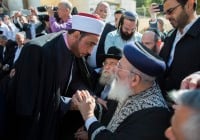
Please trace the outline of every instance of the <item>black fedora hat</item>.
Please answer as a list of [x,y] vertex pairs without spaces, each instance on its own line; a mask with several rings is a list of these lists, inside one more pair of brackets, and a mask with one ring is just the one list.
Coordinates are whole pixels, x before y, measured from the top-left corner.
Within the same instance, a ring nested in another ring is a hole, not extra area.
[[102,62],[107,58],[113,58],[118,60],[121,59],[122,55],[122,50],[114,46],[113,46],[109,48],[107,54],[99,54],[98,57],[101,61]]

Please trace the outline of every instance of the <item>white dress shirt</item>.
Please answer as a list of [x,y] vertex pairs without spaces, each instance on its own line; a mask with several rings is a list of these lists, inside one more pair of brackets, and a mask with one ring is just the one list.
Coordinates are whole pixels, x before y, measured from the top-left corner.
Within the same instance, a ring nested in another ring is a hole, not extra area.
[[171,52],[170,51],[170,55],[167,65],[168,63],[169,68],[172,63],[174,57],[175,49],[175,48],[177,44],[181,39],[187,32],[195,22],[197,20],[193,20],[192,22],[185,26],[185,28],[184,28],[182,33],[178,30],[176,34],[175,40],[174,40]]

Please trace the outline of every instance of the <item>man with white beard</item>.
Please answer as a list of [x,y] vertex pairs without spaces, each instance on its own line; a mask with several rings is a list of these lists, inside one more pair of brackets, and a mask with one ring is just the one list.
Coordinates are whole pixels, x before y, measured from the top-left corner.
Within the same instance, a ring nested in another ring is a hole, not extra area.
[[99,57],[102,61],[102,66],[103,64],[100,74],[95,77],[99,77],[98,80],[99,78],[97,85],[95,87],[94,94],[98,97],[105,100],[107,97],[108,93],[110,89],[110,86],[112,82],[115,77],[115,71],[114,71],[116,66],[117,66],[119,60],[121,59],[122,55],[122,51],[118,48],[114,46],[112,48],[111,46],[106,54],[100,54],[98,55]]
[[[88,132],[89,139],[102,140],[109,140],[113,139],[118,140],[130,140],[134,139],[139,140],[161,140],[165,139],[164,130],[168,127],[170,118],[170,113],[166,103],[163,97],[160,89],[158,85],[155,81],[156,77],[165,71],[166,66],[163,60],[162,60],[151,51],[141,44],[132,42],[124,46],[123,51],[124,55],[120,60],[116,69],[116,77],[114,82],[111,87],[111,90],[107,98],[114,100],[118,102],[117,106],[110,119],[108,122],[108,125],[103,125],[96,119],[94,111],[95,107],[95,103],[94,98],[90,95],[88,91],[77,91],[76,95],[74,95],[73,100],[78,107],[80,111],[85,122],[85,126]],[[107,114],[114,109],[112,108],[108,108]],[[109,119],[108,117],[105,119]]]
[[[108,107],[111,108],[110,105],[116,106],[116,103],[112,102],[109,99],[109,103],[107,103],[107,98],[111,85],[111,84],[115,77],[115,68],[117,65],[122,56],[122,50],[114,46],[112,47],[110,47],[107,53],[108,54],[99,54],[98,56],[101,60],[102,65],[103,65],[100,71],[100,72],[94,74],[94,78],[95,76],[98,81],[96,85],[93,94],[94,92],[94,97],[96,101],[97,105],[96,106],[98,110],[102,110],[103,108],[107,109]],[[85,130],[84,127],[80,127],[75,134],[75,138],[78,139],[84,139],[84,140],[88,139],[88,134]],[[104,125],[108,123],[104,122],[105,119],[101,118],[102,116],[101,117],[102,112],[101,111],[96,115],[99,117],[97,117]],[[112,116],[112,113],[111,114]],[[105,118],[105,115],[104,116]]]

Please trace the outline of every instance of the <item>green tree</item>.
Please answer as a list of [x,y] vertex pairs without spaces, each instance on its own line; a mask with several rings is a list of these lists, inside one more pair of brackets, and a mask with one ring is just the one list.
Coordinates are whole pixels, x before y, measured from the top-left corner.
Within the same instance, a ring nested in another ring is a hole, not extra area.
[[162,4],[162,1],[164,0],[136,0],[136,3],[137,7],[142,7],[143,4],[145,7],[149,7],[151,3],[155,3]]
[[198,1],[197,4],[197,14],[200,14],[200,1]]
[[[162,1],[164,0],[136,0],[136,4],[137,10],[136,10],[139,15],[142,15],[149,16],[149,13],[147,12],[149,7],[150,7],[151,3],[155,3],[162,4]],[[143,9],[146,8],[146,10]],[[145,15],[144,13],[145,10]]]

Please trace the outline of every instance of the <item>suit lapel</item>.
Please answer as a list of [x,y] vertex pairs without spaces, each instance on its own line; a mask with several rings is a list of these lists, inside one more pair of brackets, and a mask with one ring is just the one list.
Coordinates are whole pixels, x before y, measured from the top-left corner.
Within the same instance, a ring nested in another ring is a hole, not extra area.
[[166,38],[164,44],[163,49],[162,47],[161,51],[159,55],[163,58],[166,63],[168,62],[170,54],[173,44],[173,42],[174,42],[177,31],[178,30],[174,30],[170,32]]

